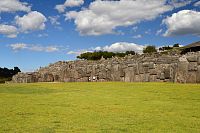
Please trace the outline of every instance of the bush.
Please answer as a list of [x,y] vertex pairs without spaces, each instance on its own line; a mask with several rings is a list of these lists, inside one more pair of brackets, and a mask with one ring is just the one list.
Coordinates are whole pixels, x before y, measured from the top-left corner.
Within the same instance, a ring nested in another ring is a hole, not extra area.
[[143,53],[152,53],[157,52],[156,47],[154,46],[147,46],[147,47],[143,49]]
[[174,44],[173,47],[180,47],[180,45],[178,44]]

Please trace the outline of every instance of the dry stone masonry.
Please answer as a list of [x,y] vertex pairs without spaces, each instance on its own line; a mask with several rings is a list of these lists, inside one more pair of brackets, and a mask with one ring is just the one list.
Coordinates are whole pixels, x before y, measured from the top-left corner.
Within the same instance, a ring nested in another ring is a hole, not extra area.
[[196,52],[194,53],[188,53],[184,55],[162,55],[158,54],[148,55],[138,55],[132,56],[130,55],[123,58],[119,58],[115,57],[110,59],[102,59],[98,61],[91,61],[81,60],[65,62],[64,61],[60,61],[54,64],[51,64],[47,67],[41,68],[35,72],[29,73],[19,73],[13,77],[12,82],[15,83],[22,83],[45,82],[98,82],[111,81],[134,82],[167,82],[190,83],[200,83],[200,52]]

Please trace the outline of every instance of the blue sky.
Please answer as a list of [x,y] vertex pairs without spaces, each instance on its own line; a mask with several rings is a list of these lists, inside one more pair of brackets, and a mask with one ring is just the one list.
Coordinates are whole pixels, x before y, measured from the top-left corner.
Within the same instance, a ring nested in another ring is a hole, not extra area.
[[5,67],[12,68],[17,65],[23,71],[33,71],[41,66],[45,66],[51,63],[62,60],[74,60],[79,53],[87,51],[102,50],[117,52],[123,52],[127,50],[133,50],[140,52],[147,45],[153,45],[157,46],[172,45],[179,42],[182,45],[186,45],[200,40],[200,0],[134,0],[105,1],[97,0],[47,0],[0,0],[0,59],[1,57],[0,67]]

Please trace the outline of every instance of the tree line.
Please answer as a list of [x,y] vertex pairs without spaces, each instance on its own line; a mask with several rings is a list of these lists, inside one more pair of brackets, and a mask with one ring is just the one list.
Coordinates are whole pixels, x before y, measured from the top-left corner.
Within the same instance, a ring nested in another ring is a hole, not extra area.
[[[79,59],[90,60],[100,60],[102,57],[106,59],[114,57],[125,57],[127,55],[134,55],[138,54],[134,51],[118,52],[114,53],[116,52],[100,51],[96,51],[92,52],[89,52],[83,53],[76,57]],[[143,53],[154,53],[158,52],[155,46],[151,45],[147,46],[143,49]],[[172,47],[168,46],[161,47],[160,46],[159,51],[164,51],[171,50],[175,48],[179,47],[179,44],[174,44]]]
[[129,55],[134,55],[137,53],[134,51],[118,52],[117,53],[104,51],[97,51],[93,52],[89,52],[83,53],[76,57],[79,59],[92,60],[100,60],[102,58],[109,59],[107,58],[118,57],[126,57],[124,56],[131,54]]
[[4,83],[6,81],[11,80],[13,75],[17,74],[18,72],[22,72],[21,71],[18,67],[14,67],[14,69],[2,68],[0,66],[0,83]]

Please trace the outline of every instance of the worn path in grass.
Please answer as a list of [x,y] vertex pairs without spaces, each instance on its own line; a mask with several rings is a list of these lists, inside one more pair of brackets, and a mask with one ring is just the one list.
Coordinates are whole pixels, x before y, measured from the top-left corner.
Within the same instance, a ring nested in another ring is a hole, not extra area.
[[149,132],[184,133],[200,133],[200,85],[190,84],[155,83],[117,83],[55,83],[19,84],[14,84],[0,85],[0,132],[5,133],[43,133],[66,132],[136,132]]

